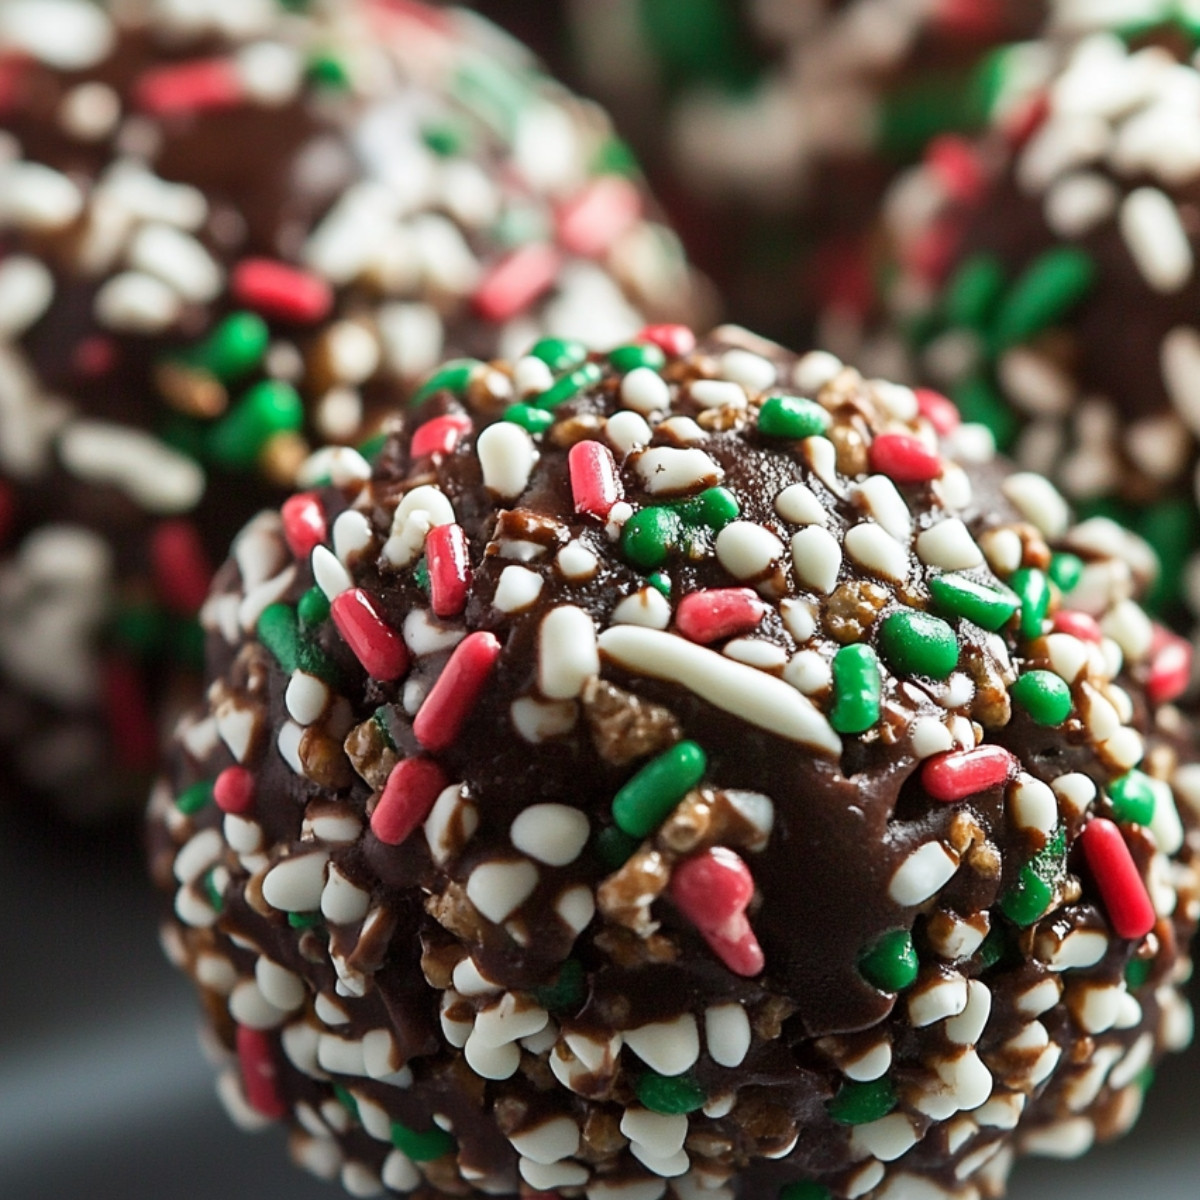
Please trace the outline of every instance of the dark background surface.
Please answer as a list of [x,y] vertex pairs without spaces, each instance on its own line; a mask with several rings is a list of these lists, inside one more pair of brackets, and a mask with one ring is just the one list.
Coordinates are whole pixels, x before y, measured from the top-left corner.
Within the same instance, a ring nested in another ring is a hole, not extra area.
[[[145,879],[135,828],[90,832],[48,824],[44,816],[9,800],[0,800],[0,1139],[0,1200],[341,1200],[340,1186],[318,1182],[290,1164],[279,1129],[248,1136],[233,1129],[215,1097],[212,1073],[199,1050],[193,989],[167,965],[156,942],[156,899]],[[1137,1134],[1072,1163],[1026,1163],[1014,1176],[1011,1200],[1103,1200],[1141,1196],[1149,1200],[1196,1200],[1200,1195],[1200,1052],[1196,1049],[1163,1065]]]

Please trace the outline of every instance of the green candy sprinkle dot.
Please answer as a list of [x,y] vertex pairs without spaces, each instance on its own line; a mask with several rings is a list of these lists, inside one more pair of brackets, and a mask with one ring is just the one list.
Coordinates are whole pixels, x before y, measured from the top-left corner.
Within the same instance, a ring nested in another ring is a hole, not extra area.
[[1136,991],[1146,984],[1153,970],[1154,960],[1147,958],[1134,958],[1127,964],[1124,975],[1127,986],[1130,991]]
[[1030,670],[1017,679],[1011,689],[1012,698],[1025,709],[1036,724],[1044,726],[1056,726],[1062,724],[1070,713],[1072,705],[1071,694],[1068,684],[1053,672],[1042,670]]
[[449,362],[429,376],[413,396],[409,404],[415,405],[420,404],[438,391],[447,390],[459,398],[464,394],[476,370],[482,367],[483,363],[475,359],[457,359]]
[[647,577],[647,582],[665,597],[670,599],[672,583],[669,576],[664,572],[654,572]]
[[893,1086],[887,1076],[871,1082],[849,1082],[844,1084],[836,1096],[826,1104],[831,1119],[840,1124],[849,1125],[866,1124],[883,1118],[895,1108],[897,1100]]
[[1116,819],[1119,823],[1149,826],[1153,820],[1156,800],[1154,787],[1149,777],[1135,768],[1107,785],[1106,790]]
[[843,646],[835,655],[832,664],[832,674],[834,702],[829,715],[830,724],[839,733],[858,734],[870,729],[879,720],[881,708],[881,679],[878,659],[874,650],[866,644]]
[[529,355],[542,361],[555,373],[572,370],[586,361],[588,354],[587,347],[578,340],[548,337],[537,342],[529,351]]
[[598,383],[602,376],[602,369],[597,363],[585,361],[582,365],[559,378],[553,385],[536,397],[538,407],[552,409],[575,398],[586,389]]
[[532,994],[539,1006],[551,1012],[574,1011],[581,1007],[586,996],[585,972],[582,963],[576,959],[567,959],[561,966],[554,982],[534,989]]
[[290,928],[302,930],[308,930],[320,928],[324,924],[322,914],[318,911],[303,913],[287,913],[287,922]]
[[1065,593],[1072,591],[1078,583],[1083,574],[1084,566],[1083,560],[1073,554],[1064,552],[1052,555],[1048,571],[1050,579]]
[[938,608],[950,615],[970,622],[990,632],[1001,629],[1019,608],[1019,600],[1011,593],[995,589],[978,583],[962,574],[946,574],[930,579],[929,584],[930,591]]
[[344,1086],[334,1083],[333,1088],[335,1097],[342,1106],[356,1122],[360,1122],[359,1108],[356,1099]]
[[610,873],[622,867],[640,846],[640,839],[633,837],[614,825],[601,830],[597,835],[594,844],[597,856],[605,870]]
[[793,439],[801,439],[822,434],[830,427],[832,419],[829,413],[819,404],[811,400],[797,397],[776,395],[768,398],[761,407],[758,419],[758,431],[766,436]]
[[1030,568],[1021,568],[1011,575],[1010,584],[1020,600],[1021,609],[1019,629],[1022,637],[1028,639],[1039,637],[1048,612],[1051,598],[1049,579],[1044,572]]
[[653,506],[639,510],[624,524],[621,534],[621,550],[625,557],[636,566],[649,570],[659,567],[666,561],[671,551],[677,546],[682,535],[683,522],[677,511],[665,507]]
[[384,431],[367,439],[358,446],[358,451],[370,465],[374,465],[386,444],[388,436]]
[[703,1107],[707,1100],[706,1094],[692,1079],[685,1075],[669,1078],[654,1072],[646,1072],[639,1079],[636,1085],[637,1098],[647,1109],[665,1115],[677,1115],[691,1113]]
[[646,367],[658,372],[666,364],[666,357],[661,348],[652,343],[631,343],[612,350],[608,356],[609,363],[617,371],[624,374],[640,367]]
[[211,428],[206,445],[207,452],[217,463],[234,468],[248,468],[253,466],[266,443],[277,434],[302,430],[304,423],[304,406],[299,394],[291,384],[275,380],[266,380],[253,386],[222,419]]
[[1026,341],[1047,329],[1064,316],[1091,290],[1096,276],[1096,264],[1091,255],[1075,247],[1064,246],[1048,251],[1035,260],[1014,284],[1000,305],[992,330],[992,345],[998,352]]
[[391,1122],[391,1140],[393,1145],[415,1162],[433,1161],[454,1150],[456,1145],[455,1139],[447,1132],[435,1126],[426,1132],[417,1132],[399,1122]]
[[720,486],[706,489],[697,496],[677,505],[674,510],[683,521],[690,526],[706,528],[714,533],[719,532],[740,515],[740,506],[736,498],[729,489]]
[[1046,847],[1021,867],[1016,885],[1002,895],[999,902],[1002,910],[1009,919],[1022,928],[1030,926],[1043,915],[1052,902],[1057,887],[1065,877],[1066,863],[1066,833],[1060,829]]
[[203,342],[183,356],[183,362],[207,371],[224,383],[232,382],[247,375],[259,365],[266,353],[270,338],[269,328],[261,317],[252,312],[234,312],[220,322]]
[[702,780],[707,768],[707,758],[702,748],[695,741],[685,740],[680,742],[645,765],[618,792],[612,803],[612,813],[617,826],[631,837],[644,838],[658,828],[687,792]]
[[204,874],[202,886],[209,903],[215,912],[219,913],[223,911],[224,901],[222,892],[217,885],[215,877],[218,868],[214,867]]
[[864,950],[858,961],[859,971],[870,984],[882,992],[895,993],[910,987],[918,978],[919,962],[911,934],[908,930],[894,930],[885,934]]
[[829,1189],[818,1183],[811,1181],[797,1181],[784,1186],[778,1195],[778,1200],[832,1200],[832,1194]]
[[175,802],[178,810],[185,815],[194,815],[213,802],[214,785],[212,781],[202,781],[188,787],[177,797]]
[[329,599],[319,587],[314,586],[303,595],[297,605],[297,613],[302,629],[309,630],[321,624],[329,618],[331,610],[331,605]]
[[428,565],[426,559],[422,557],[413,568],[413,579],[417,586],[428,595],[430,586],[430,577]]
[[994,255],[981,253],[972,256],[964,261],[947,285],[944,300],[945,316],[952,324],[982,331],[990,319],[1004,290],[1005,272],[1002,262]]
[[544,432],[554,424],[555,419],[553,415],[544,409],[532,406],[522,402],[517,402],[506,409],[503,415],[504,420],[519,425],[531,434],[539,434]]
[[879,641],[883,655],[895,670],[903,674],[928,676],[935,679],[946,679],[959,663],[959,645],[953,628],[942,619],[917,610],[903,609],[889,614],[880,626]]

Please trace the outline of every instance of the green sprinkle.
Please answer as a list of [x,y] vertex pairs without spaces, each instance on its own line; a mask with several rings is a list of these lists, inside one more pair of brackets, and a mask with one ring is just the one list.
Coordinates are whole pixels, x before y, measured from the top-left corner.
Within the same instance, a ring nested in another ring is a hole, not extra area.
[[179,811],[185,815],[191,816],[199,812],[213,801],[213,795],[214,785],[212,781],[201,781],[190,786],[180,793],[175,802]]
[[311,57],[307,66],[306,74],[309,81],[319,88],[325,88],[331,91],[344,91],[350,88],[351,78],[345,63],[335,54],[325,52],[315,54]]
[[228,383],[244,377],[259,366],[265,356],[270,340],[269,328],[264,320],[255,313],[240,311],[231,314],[218,324],[202,343],[186,352],[182,357],[185,363],[206,370],[222,382]]
[[452,95],[487,126],[509,141],[515,136],[523,112],[528,108],[530,99],[528,88],[515,71],[511,70],[496,58],[480,54],[464,57],[451,84]]
[[108,634],[125,652],[141,657],[147,657],[160,649],[167,632],[167,616],[160,609],[151,604],[123,605],[111,623]]
[[456,1145],[455,1139],[447,1132],[436,1126],[424,1132],[418,1132],[397,1121],[391,1123],[391,1140],[394,1147],[400,1150],[409,1158],[415,1162],[423,1162],[435,1160],[453,1151]]
[[578,340],[552,337],[540,339],[530,350],[529,355],[542,361],[555,373],[572,370],[580,366],[587,360],[588,352],[586,345]]
[[887,1076],[870,1082],[849,1082],[843,1085],[836,1096],[826,1104],[831,1119],[840,1124],[849,1125],[866,1124],[882,1118],[895,1108],[897,1100],[893,1086]]
[[1011,448],[1020,431],[1021,424],[1020,420],[990,380],[981,375],[975,375],[956,385],[950,392],[950,397],[955,403],[964,421],[985,426],[992,434],[998,448],[1003,451]]
[[832,664],[832,674],[834,702],[829,715],[830,723],[837,732],[852,734],[862,733],[874,726],[880,717],[881,695],[881,679],[878,659],[874,650],[866,644],[855,644],[842,647],[835,655]]
[[908,930],[895,930],[885,934],[864,950],[858,960],[859,971],[870,984],[883,992],[896,993],[908,988],[916,981],[919,969],[919,962],[911,934]]
[[1020,868],[1018,882],[1000,897],[1000,907],[1007,917],[1022,928],[1030,926],[1045,913],[1053,900],[1057,889],[1065,877],[1066,863],[1066,840],[1064,831],[1059,829],[1050,843]]
[[640,173],[640,168],[635,155],[629,145],[622,139],[610,136],[599,148],[589,165],[590,173],[594,175],[613,175],[634,176]]
[[957,665],[959,657],[959,645],[953,628],[940,618],[912,609],[902,609],[889,614],[880,627],[879,642],[884,656],[895,670],[903,674],[928,676],[937,679],[946,679]]
[[468,144],[468,134],[463,124],[448,120],[428,124],[421,129],[421,136],[424,143],[436,156],[449,158],[462,153]]
[[439,391],[447,390],[457,397],[464,395],[475,372],[485,364],[475,359],[465,358],[450,361],[430,375],[414,394],[409,404],[418,405]]
[[1009,945],[1007,937],[1002,929],[998,927],[991,929],[981,945],[978,953],[981,972],[989,970],[1003,959],[1009,951]]
[[206,449],[211,458],[222,465],[234,468],[248,468],[254,465],[267,442],[277,434],[302,430],[304,423],[304,406],[299,394],[291,384],[275,380],[266,380],[251,387],[230,411],[214,425],[208,436]]
[[980,584],[964,575],[952,573],[932,578],[929,582],[930,591],[937,606],[948,614],[968,621],[993,633],[1003,627],[1020,606],[1016,595]]
[[1042,670],[1031,670],[1019,677],[1010,689],[1013,699],[1025,709],[1036,724],[1044,726],[1059,726],[1070,714],[1072,703],[1070,689],[1067,683],[1053,672]]
[[377,727],[386,745],[393,751],[398,751],[398,747],[392,734],[389,721],[389,707],[385,705],[376,709],[372,714],[371,719]]
[[764,436],[794,439],[801,439],[822,434],[830,427],[832,419],[829,413],[819,404],[812,400],[791,396],[776,395],[769,397],[762,405],[759,413],[757,428]]
[[1062,246],[1047,251],[1032,263],[1015,283],[1001,302],[992,331],[992,344],[997,353],[1029,340],[1068,314],[1092,289],[1097,274],[1095,261],[1091,255],[1073,246]]
[[686,1075],[669,1078],[654,1072],[646,1072],[638,1079],[635,1090],[638,1099],[644,1107],[660,1114],[669,1115],[687,1114],[702,1108],[707,1100],[706,1094],[695,1081]]
[[301,913],[287,913],[287,920],[289,927],[301,930],[317,929],[323,926],[324,922],[322,914],[318,911]]
[[549,388],[536,397],[537,405],[543,408],[552,409],[575,398],[585,390],[599,382],[602,376],[602,370],[599,364],[588,361],[561,377]]
[[632,837],[644,838],[658,828],[687,792],[702,780],[707,768],[707,758],[702,748],[694,741],[686,740],[680,742],[642,767],[618,792],[612,803],[612,813],[617,826]]
[[413,566],[413,579],[417,586],[428,595],[430,586],[430,578],[428,564],[426,559],[423,557]]
[[1129,991],[1136,991],[1145,985],[1153,972],[1154,960],[1150,958],[1135,958],[1130,960],[1126,967],[1124,977]]
[[658,372],[666,364],[666,357],[661,348],[652,343],[633,343],[618,347],[609,353],[608,358],[610,365],[618,372],[627,373],[640,367],[646,367]]
[[1184,590],[1184,573],[1200,542],[1195,502],[1188,498],[1166,499],[1137,514],[1136,532],[1149,542],[1159,558],[1159,570],[1143,602],[1143,606],[1156,612],[1168,611],[1179,602]]
[[377,460],[388,440],[387,432],[380,432],[367,439],[359,445],[358,451],[367,462],[372,466],[376,464]]
[[358,1103],[352,1094],[344,1086],[334,1083],[333,1088],[335,1097],[342,1106],[356,1122],[361,1122]]
[[197,618],[191,617],[169,617],[166,626],[166,652],[169,660],[201,673],[204,667],[205,634]]
[[586,997],[586,978],[582,963],[578,959],[569,958],[563,962],[554,981],[533,990],[534,999],[541,1008],[551,1012],[577,1011],[583,1004]]
[[951,324],[981,331],[990,319],[1003,292],[1005,283],[1005,270],[999,259],[992,254],[980,253],[965,260],[948,283],[944,300],[945,316]]
[[1082,576],[1084,568],[1084,562],[1077,556],[1067,552],[1053,554],[1047,571],[1051,580],[1064,593],[1068,593],[1074,589]]
[[640,846],[640,839],[630,836],[616,826],[609,826],[599,832],[595,840],[595,850],[602,865],[607,872],[611,873],[622,867]]
[[798,1181],[785,1185],[779,1193],[778,1200],[832,1200],[832,1194],[829,1189],[822,1185],[813,1181]]
[[647,582],[662,594],[665,598],[670,598],[672,585],[670,577],[664,572],[654,572],[647,577]]
[[535,407],[522,402],[512,404],[506,409],[503,415],[504,420],[517,424],[532,434],[539,434],[544,432],[554,424],[555,420],[553,414],[542,408]]
[[273,655],[285,673],[290,674],[298,668],[300,656],[300,636],[296,611],[281,601],[264,608],[257,625],[257,637]]
[[325,622],[330,616],[331,607],[329,599],[319,587],[313,586],[301,598],[297,606],[297,613],[301,627],[307,631]]
[[1107,785],[1105,790],[1109,798],[1115,818],[1119,823],[1149,826],[1154,818],[1156,799],[1154,786],[1150,778],[1135,768]]
[[1019,598],[1021,606],[1019,630],[1023,638],[1032,639],[1040,636],[1049,608],[1051,597],[1049,581],[1045,573],[1034,568],[1022,568],[1013,573],[1009,582]]
[[224,906],[224,899],[223,894],[216,881],[217,867],[213,867],[203,874],[202,885],[208,902],[215,912],[222,913]]
[[692,526],[701,526],[717,533],[740,515],[740,506],[736,498],[729,489],[719,486],[707,489],[698,495],[676,506],[674,510],[685,523]]
[[672,549],[678,545],[682,532],[682,520],[676,511],[668,507],[652,506],[637,511],[622,527],[621,538],[621,549],[624,556],[635,565],[647,570],[652,570],[662,565],[667,559]]

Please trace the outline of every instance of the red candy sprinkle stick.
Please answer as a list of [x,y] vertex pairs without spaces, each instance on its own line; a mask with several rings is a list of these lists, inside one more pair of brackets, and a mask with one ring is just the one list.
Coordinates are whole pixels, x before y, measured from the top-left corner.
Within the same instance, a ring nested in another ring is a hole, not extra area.
[[1056,613],[1053,619],[1053,631],[1071,635],[1082,641],[1098,644],[1102,641],[1102,632],[1099,625],[1091,615],[1079,611],[1063,609]]
[[1159,705],[1169,703],[1177,698],[1186,690],[1191,678],[1193,653],[1191,643],[1161,626],[1155,625],[1151,646],[1151,661],[1146,683],[1147,695],[1152,704]]
[[471,420],[463,414],[447,414],[433,419],[418,428],[413,436],[409,453],[414,460],[432,454],[448,454],[453,451],[462,437],[471,430]]
[[1117,825],[1105,818],[1093,818],[1085,827],[1079,839],[1085,858],[1099,888],[1111,925],[1120,938],[1137,940],[1144,937],[1155,927],[1156,915],[1152,902],[1130,851]]
[[213,573],[197,528],[190,520],[179,519],[161,522],[153,531],[150,546],[156,589],[166,606],[174,612],[189,615],[197,613],[206,600]]
[[496,323],[505,322],[527,310],[552,287],[561,267],[561,255],[552,247],[539,243],[521,247],[511,252],[495,264],[480,283],[472,299],[475,310],[485,320]]
[[1018,765],[1014,755],[1005,748],[994,745],[982,745],[971,750],[946,752],[927,759],[922,768],[921,777],[922,784],[931,797],[942,802],[954,802],[1004,784]]
[[928,388],[916,388],[914,392],[919,413],[929,421],[939,435],[947,436],[961,425],[961,416],[953,401],[940,393]]
[[406,673],[409,665],[408,652],[399,634],[383,621],[373,600],[363,589],[355,588],[342,593],[332,601],[331,614],[337,628],[366,671],[375,679],[386,682],[398,679]]
[[696,337],[692,330],[686,326],[677,324],[652,324],[643,328],[634,341],[651,343],[657,346],[669,357],[681,357],[691,353],[696,344]]
[[255,797],[255,783],[253,774],[247,769],[241,766],[232,766],[223,770],[214,781],[213,792],[214,801],[220,810],[228,814],[241,815],[253,809]]
[[236,1044],[244,1092],[250,1107],[263,1116],[273,1120],[281,1119],[289,1109],[278,1088],[277,1071],[271,1036],[266,1032],[239,1025],[236,1032]]
[[605,520],[613,506],[622,498],[623,492],[612,453],[607,447],[597,441],[585,440],[572,445],[568,457],[568,465],[575,510]]
[[298,560],[306,560],[316,546],[325,542],[328,535],[327,523],[323,507],[319,497],[315,492],[303,492],[290,497],[283,503],[281,511],[285,538],[292,553]]
[[312,323],[325,319],[333,306],[333,292],[327,282],[308,272],[271,259],[251,258],[242,261],[234,268],[231,284],[234,297],[240,303],[264,315],[298,323]]
[[425,756],[403,759],[392,769],[370,818],[371,830],[380,841],[389,845],[400,845],[426,819],[438,796],[448,785],[448,780],[435,761]]
[[423,746],[434,752],[445,750],[455,741],[462,726],[469,716],[501,652],[501,643],[491,632],[477,631],[463,640],[454,651],[416,716],[413,726],[414,733]]
[[670,884],[670,896],[682,914],[694,924],[712,950],[732,972],[750,978],[761,972],[765,962],[762,950],[745,915],[745,909],[755,893],[753,879],[745,863],[737,854],[725,847],[714,847],[682,862],[675,867]]
[[436,616],[443,618],[455,616],[465,608],[472,576],[469,559],[469,546],[465,531],[458,524],[448,524],[435,527],[429,531],[424,545],[429,575],[431,606]]
[[109,734],[117,762],[121,769],[142,773],[153,770],[157,766],[159,745],[158,728],[146,690],[145,681],[136,664],[120,656],[112,656],[103,665],[103,689]]
[[683,636],[694,642],[705,644],[751,630],[759,624],[766,612],[766,608],[755,592],[748,588],[705,589],[685,596],[679,604],[675,616],[676,627]]
[[642,214],[642,198],[636,186],[628,180],[618,176],[605,176],[594,181],[562,205],[557,214],[558,243],[569,252],[583,257],[596,258],[607,252],[616,240],[632,226]]
[[918,438],[908,434],[884,433],[875,438],[869,449],[869,458],[871,469],[899,483],[911,483],[930,482],[942,474],[942,462],[938,455]]
[[234,61],[214,58],[181,63],[148,70],[138,79],[135,86],[136,105],[142,110],[157,116],[185,115],[202,111],[235,107],[245,99],[245,92]]

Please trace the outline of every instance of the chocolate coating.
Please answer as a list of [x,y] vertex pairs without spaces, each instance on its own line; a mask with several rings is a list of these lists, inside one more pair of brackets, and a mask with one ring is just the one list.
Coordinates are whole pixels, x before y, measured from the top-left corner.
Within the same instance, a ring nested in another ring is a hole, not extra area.
[[[163,662],[193,662],[195,608],[232,535],[263,503],[279,503],[312,444],[357,444],[374,433],[381,410],[402,400],[437,362],[457,355],[494,356],[541,333],[580,336],[601,345],[629,336],[650,318],[688,316],[697,298],[689,270],[602,112],[539,74],[521,48],[472,14],[376,0],[305,6],[303,14],[263,1],[240,6],[121,4],[111,11],[80,0],[18,0],[0,15],[0,295],[0,681],[0,754],[21,757],[21,777],[74,807],[103,805],[122,768],[144,773],[154,763],[152,709],[164,703]],[[85,551],[76,565],[30,540],[61,525]]]
[[1191,725],[1170,702],[1183,685],[1179,644],[1154,628],[1131,597],[1145,580],[1144,550],[1112,525],[1074,527],[1052,486],[1007,466],[950,413],[903,387],[864,380],[828,354],[793,355],[731,326],[692,348],[687,331],[669,327],[604,357],[555,341],[516,361],[452,371],[398,419],[373,469],[351,455],[329,464],[335,477],[241,534],[204,610],[211,682],[206,701],[179,724],[167,777],[150,803],[151,871],[174,905],[163,943],[200,987],[212,1028],[228,1054],[221,1091],[237,1120],[285,1119],[298,1161],[349,1186],[413,1193],[758,1199],[800,1195],[972,1198],[999,1195],[1016,1151],[1080,1152],[1135,1120],[1145,1065],[1189,1039],[1188,1005],[1178,990],[1198,912],[1198,794]]

